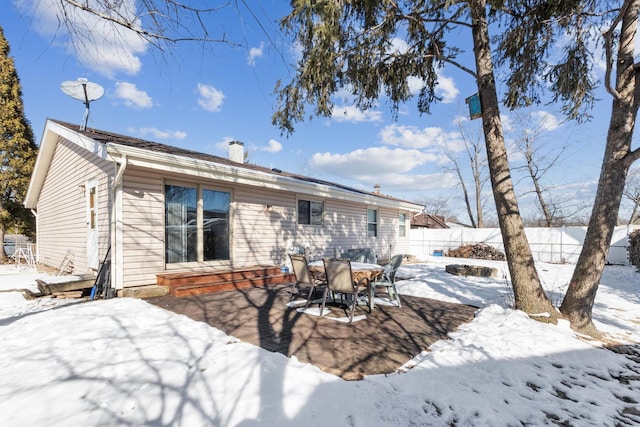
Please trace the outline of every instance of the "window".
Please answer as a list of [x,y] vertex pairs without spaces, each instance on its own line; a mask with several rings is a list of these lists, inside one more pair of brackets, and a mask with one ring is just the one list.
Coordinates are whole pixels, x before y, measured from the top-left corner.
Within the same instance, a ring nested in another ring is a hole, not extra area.
[[204,252],[203,257],[204,261],[229,259],[229,221],[230,199],[230,193],[204,189],[206,190],[202,190],[203,214],[203,246]]
[[367,209],[367,237],[376,237],[377,235],[377,210],[373,209]]
[[193,187],[170,185],[165,185],[165,255],[167,263],[198,262],[229,259],[229,229],[230,193]]
[[165,239],[166,263],[176,263],[197,261],[197,189],[193,188],[168,185],[165,186]]
[[400,213],[399,216],[399,237],[406,237],[406,221],[407,215],[404,213]]
[[324,203],[322,202],[303,200],[298,200],[298,224],[313,225],[322,225],[323,223]]

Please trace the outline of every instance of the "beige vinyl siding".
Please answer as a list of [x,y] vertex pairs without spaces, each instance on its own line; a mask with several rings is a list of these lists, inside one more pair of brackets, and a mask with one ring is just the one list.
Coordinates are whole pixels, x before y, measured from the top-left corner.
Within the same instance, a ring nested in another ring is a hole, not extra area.
[[[372,248],[379,260],[387,260],[394,254],[407,252],[409,246],[408,237],[398,238],[398,210],[382,208],[352,202],[329,199],[325,201],[325,214],[323,227],[304,225],[297,225],[295,244],[306,248],[306,253],[310,259],[339,256],[348,249],[355,248]],[[367,208],[378,209],[378,237],[367,237]],[[306,201],[307,197],[301,195],[297,197]]]
[[123,251],[123,271],[125,287],[137,286],[156,283],[156,274],[164,272],[164,216],[163,193],[163,181],[162,177],[147,170],[128,167],[125,171],[122,184]]
[[[283,192],[266,191],[260,188],[246,187],[230,188],[227,183],[202,180],[194,181],[188,178],[187,182],[231,193],[231,263],[222,261],[190,265],[179,270],[209,270],[217,268],[239,267],[255,265],[279,265],[286,241],[284,228],[291,230],[290,219],[286,219],[294,210],[295,197]],[[176,268],[166,269],[164,262],[164,203],[163,186],[165,181],[180,183],[180,177],[174,176],[166,177],[148,170],[129,167],[124,174],[123,187],[123,213],[124,287],[129,287],[156,283],[156,274]],[[272,205],[271,209],[265,208],[267,203]]]
[[[366,212],[364,205],[346,201],[327,199],[324,205],[324,222],[322,228],[313,226],[297,225],[297,233],[299,237],[299,241],[306,249],[307,254],[310,259],[318,259],[324,257],[333,257],[352,247],[364,247],[366,243]],[[299,199],[305,199],[305,195],[299,195]]]
[[[406,252],[408,248],[408,238],[398,238],[398,210],[381,208],[361,204],[335,200],[326,200],[325,205],[325,220],[323,229],[298,225],[298,243],[306,248],[307,255],[311,259],[317,259],[327,256],[339,256],[348,249],[355,248],[372,248],[379,260],[387,260],[393,255]],[[378,237],[367,237],[367,209],[378,209]]]
[[[394,252],[400,247],[398,240],[398,209],[379,209],[379,233],[377,238],[367,238],[366,205],[353,202],[316,198],[288,192],[247,186],[228,187],[228,183],[189,179],[188,182],[210,188],[231,192],[231,262],[193,264],[180,269],[181,271],[264,265],[279,265],[287,261],[287,254],[295,245],[306,248],[309,259],[318,259],[324,256],[333,256],[349,248],[364,247],[373,248],[379,259],[388,259],[391,247]],[[129,166],[126,170],[123,181],[123,226],[124,286],[129,287],[156,283],[156,274],[176,268],[166,269],[164,262],[164,205],[163,182],[180,182],[180,177],[174,176],[164,177],[158,173]],[[297,203],[298,199],[324,202],[324,222],[322,226],[304,225],[297,224]]]
[[294,194],[280,191],[266,190],[260,187],[236,187],[232,215],[234,266],[261,265],[279,265],[286,261],[286,250],[295,241],[296,207],[296,199]]
[[37,204],[38,222],[37,236],[40,262],[58,268],[69,251],[73,256],[74,273],[83,274],[91,272],[87,263],[87,217],[86,184],[93,179],[97,180],[98,257],[102,262],[109,243],[109,220],[110,216],[109,197],[109,178],[113,173],[112,164],[104,160],[68,141],[61,139],[57,145],[48,173]]

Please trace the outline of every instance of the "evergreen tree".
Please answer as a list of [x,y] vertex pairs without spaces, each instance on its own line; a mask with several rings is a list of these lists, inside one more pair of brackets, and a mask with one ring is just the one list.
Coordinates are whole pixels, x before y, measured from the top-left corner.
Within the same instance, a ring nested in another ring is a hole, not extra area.
[[[37,153],[31,126],[24,114],[20,82],[14,66],[14,61],[9,55],[10,49],[1,26],[0,29],[0,241],[4,241],[5,232],[13,231],[29,234],[33,232],[34,226],[33,216],[22,204],[27,190]],[[7,261],[3,244],[0,253],[0,263]]]

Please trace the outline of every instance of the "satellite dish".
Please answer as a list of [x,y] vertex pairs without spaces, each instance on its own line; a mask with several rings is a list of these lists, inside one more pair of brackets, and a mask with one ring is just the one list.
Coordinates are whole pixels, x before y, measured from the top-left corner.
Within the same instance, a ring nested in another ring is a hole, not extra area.
[[96,83],[90,82],[84,78],[79,78],[75,81],[64,81],[60,86],[62,91],[67,95],[74,99],[82,101],[85,105],[85,112],[82,125],[81,125],[80,130],[85,130],[88,121],[90,106],[90,102],[100,99],[104,94],[104,88]]

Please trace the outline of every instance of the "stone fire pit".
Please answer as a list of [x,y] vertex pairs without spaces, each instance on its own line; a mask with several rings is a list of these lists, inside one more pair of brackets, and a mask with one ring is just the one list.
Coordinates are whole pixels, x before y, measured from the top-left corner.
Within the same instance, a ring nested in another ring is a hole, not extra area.
[[446,272],[455,275],[466,276],[497,277],[497,269],[495,268],[481,266],[471,265],[452,264],[450,265],[446,265],[445,270]]

